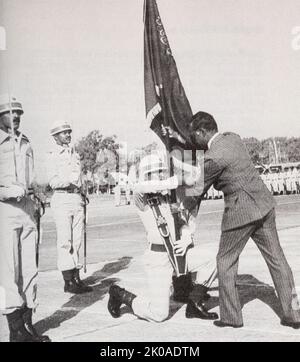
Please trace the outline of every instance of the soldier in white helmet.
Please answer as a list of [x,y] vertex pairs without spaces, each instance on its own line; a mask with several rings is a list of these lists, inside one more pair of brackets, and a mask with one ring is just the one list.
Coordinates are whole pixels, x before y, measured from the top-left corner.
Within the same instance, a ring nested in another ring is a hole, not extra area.
[[3,312],[7,317],[10,333],[10,342],[45,342],[51,340],[46,336],[39,336],[32,324],[32,316],[37,304],[37,280],[38,272],[36,259],[37,237],[37,230],[35,216],[35,204],[30,195],[34,179],[34,171],[33,152],[28,138],[18,131],[23,110],[21,103],[14,97],[3,95],[0,99],[0,249],[0,286],[3,292],[4,299],[0,304],[6,306]]
[[51,201],[51,206],[56,224],[57,234],[58,269],[62,272],[64,283],[64,291],[75,294],[79,294],[93,291],[91,287],[86,285],[80,278],[80,270],[82,266],[79,262],[79,253],[82,241],[84,222],[84,198],[82,192],[81,167],[79,155],[71,144],[71,137],[72,129],[69,123],[64,121],[57,121],[52,127],[50,133],[53,137],[55,141],[55,145],[49,154],[47,162],[48,180],[50,186],[54,192]]
[[[178,180],[176,176],[168,177],[168,167],[161,157],[157,155],[149,155],[142,159],[139,168],[139,182],[135,184],[134,197],[138,212],[146,230],[149,247],[144,256],[148,285],[147,286],[148,295],[136,295],[116,285],[111,286],[109,292],[108,310],[115,319],[121,315],[120,308],[122,304],[129,306],[135,315],[150,321],[161,322],[169,316],[170,294],[170,288],[172,284],[173,267],[166,249],[165,236],[169,230],[169,238],[176,241],[174,223],[168,197],[169,191],[173,189],[178,189]],[[206,260],[200,249],[193,247],[193,234],[195,227],[195,220],[198,210],[197,203],[190,201],[190,208],[182,210],[182,215],[180,232],[181,236],[180,240],[174,242],[176,253],[182,255],[186,253],[188,267],[188,271],[197,273],[197,281],[208,279],[215,263],[214,255],[210,255]],[[186,311],[186,318],[218,319],[218,314],[208,312],[203,304],[204,300],[200,300],[198,295],[191,292]],[[164,233],[160,233],[160,227],[163,223],[165,229]],[[153,210],[153,204],[155,204],[155,214]]]

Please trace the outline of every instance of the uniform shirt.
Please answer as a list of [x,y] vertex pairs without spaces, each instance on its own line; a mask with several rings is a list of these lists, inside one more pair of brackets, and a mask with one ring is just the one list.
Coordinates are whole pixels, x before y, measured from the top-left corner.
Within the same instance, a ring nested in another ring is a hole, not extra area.
[[[177,198],[177,206],[179,211],[180,225],[180,230],[181,238],[192,238],[196,228],[196,219],[199,207],[199,198],[190,197],[186,197],[184,187],[180,187],[176,190]],[[155,217],[151,208],[147,202],[147,194],[143,194],[135,192],[134,197],[135,204],[138,210],[138,213],[145,228],[147,237],[149,244],[164,244],[164,241],[158,229]],[[174,220],[167,197],[161,194],[157,194],[160,200],[160,205],[159,207],[162,215],[166,220],[173,242],[175,239]]]
[[47,171],[49,184],[52,189],[63,188],[69,187],[72,184],[80,188],[82,184],[81,177],[81,170],[80,159],[79,155],[72,146],[67,147],[63,147],[59,145],[55,145],[48,155],[47,164]]
[[27,191],[32,185],[35,179],[34,170],[34,164],[33,151],[28,138],[21,133],[18,133],[13,142],[9,134],[1,130],[0,131],[0,187],[9,187],[17,183],[21,185]]

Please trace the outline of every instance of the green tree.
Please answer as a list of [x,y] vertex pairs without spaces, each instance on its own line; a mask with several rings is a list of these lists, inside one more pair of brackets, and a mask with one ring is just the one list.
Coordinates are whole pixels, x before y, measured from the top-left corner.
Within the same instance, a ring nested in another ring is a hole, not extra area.
[[261,142],[257,139],[253,137],[249,138],[247,138],[243,139],[244,142],[247,148],[251,158],[254,164],[258,164],[261,163],[262,159],[262,146]]
[[99,130],[92,131],[86,136],[80,139],[76,145],[76,149],[79,154],[81,158],[82,171],[86,175],[90,173],[94,184],[96,183],[95,178],[99,179],[103,176],[104,178],[109,170],[118,168],[118,153],[119,145],[117,142],[117,138],[115,135],[107,137],[105,137],[101,134]]

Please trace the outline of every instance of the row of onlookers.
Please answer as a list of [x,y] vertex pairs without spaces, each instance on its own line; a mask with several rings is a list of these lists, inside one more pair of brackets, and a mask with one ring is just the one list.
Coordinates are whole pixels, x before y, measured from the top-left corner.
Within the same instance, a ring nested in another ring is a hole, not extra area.
[[300,169],[294,168],[293,170],[279,171],[273,173],[267,172],[261,175],[261,176],[269,191],[275,195],[292,194],[300,194]]
[[[267,171],[261,174],[261,177],[264,182],[269,190],[273,195],[283,195],[296,194],[300,194],[300,168],[295,168],[291,170],[280,171],[278,170],[274,172]],[[206,199],[219,199],[223,197],[223,193],[217,190],[212,186],[208,191],[206,195]]]

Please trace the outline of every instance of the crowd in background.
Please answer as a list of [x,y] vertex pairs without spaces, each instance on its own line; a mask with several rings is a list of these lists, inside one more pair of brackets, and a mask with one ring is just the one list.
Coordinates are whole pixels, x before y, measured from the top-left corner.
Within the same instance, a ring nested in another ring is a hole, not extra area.
[[[283,170],[277,169],[273,170],[265,170],[262,174],[261,172],[261,177],[264,182],[269,190],[274,196],[281,195],[300,194],[300,167],[294,167],[292,168],[287,168]],[[218,199],[224,197],[221,191],[215,190],[213,185],[208,191],[205,197],[207,199]]]
[[278,170],[274,172],[267,171],[261,175],[262,178],[269,190],[273,195],[296,194],[300,194],[300,168],[295,167],[290,169],[286,169],[282,171]]

